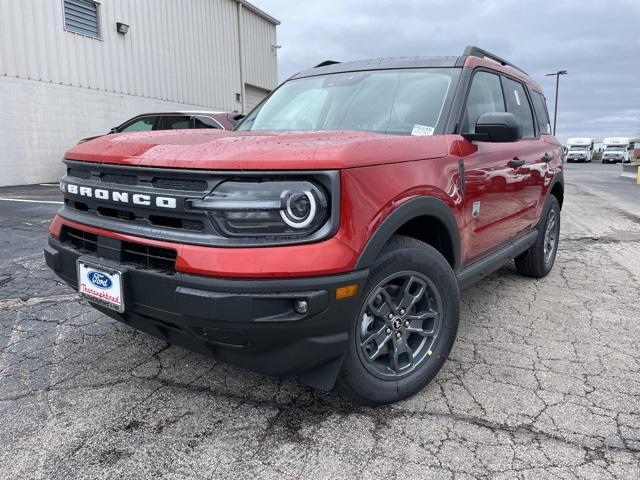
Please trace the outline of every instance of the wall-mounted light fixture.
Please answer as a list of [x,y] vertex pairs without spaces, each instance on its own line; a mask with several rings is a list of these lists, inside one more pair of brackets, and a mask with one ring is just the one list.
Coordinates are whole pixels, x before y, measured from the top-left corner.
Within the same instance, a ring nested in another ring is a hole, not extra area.
[[271,47],[272,51],[274,55],[278,55],[277,54],[278,49],[282,48],[282,46],[277,44],[272,44]]
[[116,29],[118,33],[125,35],[128,33],[129,29],[129,25],[121,22],[117,22],[116,25]]

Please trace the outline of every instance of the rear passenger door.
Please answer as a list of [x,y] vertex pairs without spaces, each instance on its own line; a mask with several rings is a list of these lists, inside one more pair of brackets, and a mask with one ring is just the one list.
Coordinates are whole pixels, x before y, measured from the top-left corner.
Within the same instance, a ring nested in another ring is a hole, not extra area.
[[[463,263],[468,263],[499,247],[517,236],[525,227],[522,217],[526,214],[526,202],[523,198],[524,176],[518,165],[514,167],[513,162],[518,161],[521,154],[521,142],[499,143],[480,141],[470,142],[463,138],[461,151],[464,170],[465,185],[464,202],[464,217],[465,221]],[[473,73],[462,119],[460,133],[475,133],[475,123],[481,114],[496,112],[505,112],[507,108],[500,75],[494,72],[480,70]]]

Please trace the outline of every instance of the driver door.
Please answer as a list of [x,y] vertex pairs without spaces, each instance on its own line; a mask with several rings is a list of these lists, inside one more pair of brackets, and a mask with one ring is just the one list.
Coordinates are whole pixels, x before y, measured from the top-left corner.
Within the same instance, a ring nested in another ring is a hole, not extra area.
[[[527,211],[524,195],[526,186],[526,176],[521,168],[525,162],[521,157],[521,142],[499,143],[480,141],[471,142],[461,137],[461,154],[463,163],[465,182],[463,208],[464,224],[463,243],[464,247],[462,262],[468,264],[501,246],[518,235],[524,229],[520,219]],[[481,70],[474,73],[466,102],[460,133],[475,133],[475,123],[481,114],[495,112],[503,112],[507,110],[499,74]]]

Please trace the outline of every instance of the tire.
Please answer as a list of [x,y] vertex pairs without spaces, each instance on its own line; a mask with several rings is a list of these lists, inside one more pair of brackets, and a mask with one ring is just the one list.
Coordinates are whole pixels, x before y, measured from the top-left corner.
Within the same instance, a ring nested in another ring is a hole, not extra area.
[[[436,249],[425,243],[408,237],[394,236],[386,245],[371,270],[361,296],[359,313],[353,324],[349,343],[342,370],[337,383],[338,390],[357,404],[376,406],[398,401],[417,393],[435,377],[448,357],[457,334],[459,315],[459,292],[456,277],[449,263]],[[410,305],[407,309],[402,309],[402,305]]]
[[[547,198],[540,224],[536,241],[527,251],[515,258],[515,262],[516,270],[522,275],[535,278],[543,278],[550,272],[553,267],[558,248],[560,228],[560,208],[558,200],[555,196],[550,194]],[[553,221],[553,225],[549,224]]]

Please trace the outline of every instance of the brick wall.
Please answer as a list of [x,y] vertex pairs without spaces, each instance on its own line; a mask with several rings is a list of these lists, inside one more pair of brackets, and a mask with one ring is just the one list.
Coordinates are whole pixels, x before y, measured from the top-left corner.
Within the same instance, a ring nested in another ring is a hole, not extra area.
[[82,138],[105,133],[112,127],[137,114],[156,111],[195,109],[207,109],[196,105],[185,105],[147,98],[11,77],[0,75],[0,186],[29,184],[58,181],[64,170],[61,162],[64,152]]

